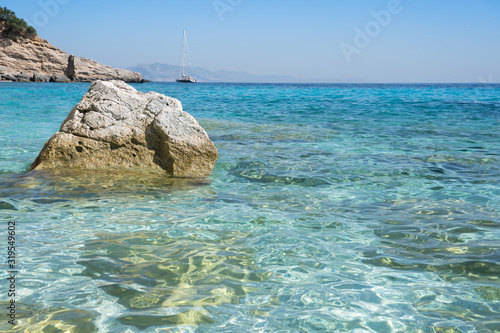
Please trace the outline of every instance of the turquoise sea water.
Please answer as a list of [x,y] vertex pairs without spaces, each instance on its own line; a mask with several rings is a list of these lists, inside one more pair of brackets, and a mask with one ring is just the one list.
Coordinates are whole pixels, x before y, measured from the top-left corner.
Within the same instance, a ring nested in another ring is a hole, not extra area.
[[[28,172],[30,163],[88,88],[88,84],[0,83],[0,207],[2,252],[0,330],[19,332],[500,332],[500,85],[279,85],[207,84],[185,85],[158,83],[134,85],[139,91],[156,91],[181,100],[185,110],[195,116],[217,146],[220,156],[211,176],[204,180],[185,180],[121,174],[68,172]],[[7,222],[16,220],[16,312],[18,325],[7,324]]]

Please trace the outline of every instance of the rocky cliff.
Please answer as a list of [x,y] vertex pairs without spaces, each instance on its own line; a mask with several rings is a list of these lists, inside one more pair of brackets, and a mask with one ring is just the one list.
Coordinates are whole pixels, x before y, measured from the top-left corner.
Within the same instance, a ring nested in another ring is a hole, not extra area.
[[127,70],[113,68],[109,66],[102,65],[93,60],[70,55],[54,46],[47,41],[35,35],[29,36],[6,36],[2,33],[4,29],[4,24],[0,21],[0,81],[72,82],[88,82],[96,80],[121,80],[127,82],[143,82],[142,75],[138,73]]

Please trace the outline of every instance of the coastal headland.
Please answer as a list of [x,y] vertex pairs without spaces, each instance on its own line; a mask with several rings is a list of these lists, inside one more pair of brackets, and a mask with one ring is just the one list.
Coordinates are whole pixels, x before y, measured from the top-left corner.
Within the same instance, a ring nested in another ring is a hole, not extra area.
[[97,80],[121,80],[130,83],[139,83],[145,81],[141,74],[128,70],[115,68],[101,64],[93,60],[69,54],[53,45],[33,32],[29,31],[13,31],[6,20],[0,20],[0,81],[29,82],[89,82]]

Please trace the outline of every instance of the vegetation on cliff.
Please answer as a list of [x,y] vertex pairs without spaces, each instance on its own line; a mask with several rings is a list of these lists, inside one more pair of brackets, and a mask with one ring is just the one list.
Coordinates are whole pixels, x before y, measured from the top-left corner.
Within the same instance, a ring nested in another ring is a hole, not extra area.
[[68,54],[38,36],[36,30],[27,24],[24,20],[17,17],[13,11],[0,6],[0,81],[29,82],[89,82],[97,80],[119,80],[136,83],[143,82],[142,75],[128,70],[119,69],[103,65],[93,60]]
[[3,36],[36,36],[37,32],[35,28],[27,24],[25,20],[16,16],[14,12],[10,10],[5,7],[0,7],[0,31]]

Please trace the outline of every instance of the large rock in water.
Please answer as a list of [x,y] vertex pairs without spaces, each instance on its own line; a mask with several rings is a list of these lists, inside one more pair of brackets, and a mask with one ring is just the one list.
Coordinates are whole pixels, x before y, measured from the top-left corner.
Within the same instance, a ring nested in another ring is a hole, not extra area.
[[166,171],[170,175],[181,177],[204,177],[210,174],[218,157],[217,149],[204,130],[192,116],[182,110],[180,101],[154,92],[142,93],[121,81],[96,81],[63,122],[59,131],[49,139],[32,165],[31,169],[76,168],[92,170],[127,169],[144,172]]

